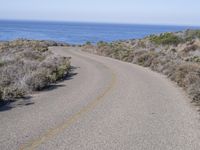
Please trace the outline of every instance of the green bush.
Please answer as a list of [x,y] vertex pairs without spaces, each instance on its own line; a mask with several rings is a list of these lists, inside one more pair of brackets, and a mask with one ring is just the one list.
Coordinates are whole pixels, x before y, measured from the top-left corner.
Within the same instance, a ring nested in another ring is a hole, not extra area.
[[25,89],[18,88],[17,86],[11,86],[7,87],[3,89],[2,98],[4,100],[12,100],[17,98],[21,98],[25,96],[26,94],[26,93]]
[[101,41],[97,43],[98,48],[99,47],[108,46],[109,44],[109,43],[102,41]]
[[67,74],[70,68],[70,64],[65,64],[60,66],[48,76],[50,77],[49,78],[51,82],[55,82],[59,80],[64,78]]
[[191,62],[200,63],[200,56],[195,56],[191,57],[185,60]]
[[89,41],[88,41],[84,44],[87,45],[91,45],[93,44]]
[[159,36],[153,35],[152,35],[149,37],[150,41],[157,44],[168,45],[172,44],[175,45],[179,44],[182,40],[182,39],[172,33],[165,33],[160,35]]
[[0,67],[4,66],[5,63],[4,62],[0,60]]

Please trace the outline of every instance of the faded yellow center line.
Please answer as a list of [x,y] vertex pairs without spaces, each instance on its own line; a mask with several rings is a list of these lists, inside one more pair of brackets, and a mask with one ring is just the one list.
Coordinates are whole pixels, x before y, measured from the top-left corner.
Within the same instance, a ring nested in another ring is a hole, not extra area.
[[59,125],[54,128],[50,129],[44,134],[42,135],[38,138],[34,140],[29,142],[29,143],[24,145],[19,148],[19,150],[33,150],[40,146],[42,144],[46,142],[54,137],[63,131],[78,120],[79,119],[85,115],[89,112],[93,110],[102,100],[103,102],[103,98],[113,89],[116,82],[116,75],[110,68],[106,67],[107,68],[112,72],[112,75],[111,80],[108,86],[105,90],[86,106],[79,111],[73,115],[65,122]]

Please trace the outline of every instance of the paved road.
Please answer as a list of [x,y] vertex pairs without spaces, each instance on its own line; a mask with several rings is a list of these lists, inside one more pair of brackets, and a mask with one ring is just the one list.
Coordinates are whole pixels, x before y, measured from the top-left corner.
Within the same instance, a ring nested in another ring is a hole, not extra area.
[[35,149],[40,150],[200,150],[200,130],[199,115],[181,90],[174,85],[163,76],[138,66],[103,57],[93,55],[82,52],[77,48],[52,48],[53,52],[66,56],[71,56],[74,69],[73,73],[69,79],[46,91],[36,94],[30,99],[11,104],[0,108],[0,150],[31,150]]

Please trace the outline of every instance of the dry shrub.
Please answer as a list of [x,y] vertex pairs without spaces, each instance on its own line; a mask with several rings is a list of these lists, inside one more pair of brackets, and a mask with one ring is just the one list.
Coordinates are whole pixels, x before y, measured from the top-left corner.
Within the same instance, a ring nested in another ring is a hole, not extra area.
[[176,68],[173,73],[170,77],[173,81],[177,82],[177,83],[179,86],[187,88],[188,86],[189,85],[196,81],[196,80],[198,76],[197,72],[198,72],[200,68],[199,65],[190,63],[184,63],[180,65],[176,67]]
[[12,100],[17,98],[21,98],[25,96],[27,92],[26,93],[25,89],[17,87],[17,85],[11,85],[13,86],[5,87],[3,90],[2,99],[5,100]]
[[47,86],[65,77],[70,69],[70,63],[69,58],[57,56],[48,50],[48,46],[53,46],[58,45],[53,42],[40,41],[18,40],[17,41],[7,42],[0,43],[0,100],[8,100],[23,97],[33,91],[41,90]]
[[187,89],[188,94],[190,95],[194,103],[195,101],[199,106],[200,102],[200,81],[199,80],[197,81],[193,84]]
[[48,85],[49,85],[50,82],[47,76],[47,73],[45,69],[41,70],[38,70],[34,72],[33,72],[27,76],[25,82],[26,84],[31,90],[36,91],[42,90],[42,89]]
[[140,51],[143,53],[136,53],[135,60],[136,63],[145,67],[150,67],[154,59],[156,59],[157,55],[157,53],[152,51],[142,51],[144,52]]

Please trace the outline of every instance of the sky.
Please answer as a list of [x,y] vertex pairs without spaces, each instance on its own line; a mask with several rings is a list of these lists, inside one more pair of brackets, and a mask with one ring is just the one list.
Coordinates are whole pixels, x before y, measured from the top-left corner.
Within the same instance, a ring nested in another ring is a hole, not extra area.
[[180,25],[187,25],[200,26],[200,0],[0,0],[0,19],[7,20],[29,20],[52,21],[62,21],[85,22],[93,22],[112,23],[145,24]]

